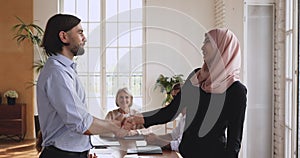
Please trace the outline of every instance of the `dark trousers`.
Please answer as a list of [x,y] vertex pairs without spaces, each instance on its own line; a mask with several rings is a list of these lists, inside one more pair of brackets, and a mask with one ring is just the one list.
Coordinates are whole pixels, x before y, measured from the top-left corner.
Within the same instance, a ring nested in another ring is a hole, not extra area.
[[88,158],[88,155],[89,151],[79,152],[72,152],[61,150],[53,146],[47,146],[49,147],[45,147],[39,157],[40,158]]

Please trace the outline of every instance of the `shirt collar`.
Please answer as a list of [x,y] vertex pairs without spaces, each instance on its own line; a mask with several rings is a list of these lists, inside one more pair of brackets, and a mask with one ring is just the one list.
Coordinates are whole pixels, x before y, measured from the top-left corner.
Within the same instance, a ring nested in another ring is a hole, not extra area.
[[74,65],[74,64],[73,60],[71,60],[63,55],[62,55],[58,53],[57,54],[57,55],[50,56],[49,58],[52,59],[59,61],[60,63],[67,67],[72,67],[73,69],[72,65]]

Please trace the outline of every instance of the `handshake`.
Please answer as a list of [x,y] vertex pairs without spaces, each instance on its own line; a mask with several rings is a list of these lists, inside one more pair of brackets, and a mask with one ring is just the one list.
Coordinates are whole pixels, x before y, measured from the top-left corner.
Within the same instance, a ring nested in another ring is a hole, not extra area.
[[137,115],[132,115],[128,117],[125,117],[121,122],[121,128],[125,129],[126,130],[135,130],[137,125],[143,125],[144,123],[144,119],[142,114],[135,114]]
[[137,127],[144,124],[144,119],[142,114],[135,114],[137,115],[132,115],[128,117],[122,118],[122,119],[120,118],[112,121],[116,128],[113,130],[113,134],[117,137],[121,137],[119,138],[126,136],[130,136],[138,134],[136,131],[137,131]]

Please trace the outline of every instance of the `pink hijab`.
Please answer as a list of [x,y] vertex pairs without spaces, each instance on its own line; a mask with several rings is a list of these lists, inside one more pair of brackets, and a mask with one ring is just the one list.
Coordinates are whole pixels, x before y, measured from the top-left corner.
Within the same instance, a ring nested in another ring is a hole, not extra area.
[[231,31],[227,29],[213,29],[206,34],[214,49],[216,49],[215,54],[209,54],[215,56],[209,61],[205,61],[202,67],[190,80],[194,86],[201,87],[205,92],[210,93],[224,93],[234,82],[239,80],[240,66],[241,59],[240,58],[240,47],[239,42],[235,35]]

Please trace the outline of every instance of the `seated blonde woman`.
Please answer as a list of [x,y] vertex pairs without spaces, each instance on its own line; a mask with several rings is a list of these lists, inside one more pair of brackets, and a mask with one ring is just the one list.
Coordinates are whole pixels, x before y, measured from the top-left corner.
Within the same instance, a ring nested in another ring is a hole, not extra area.
[[[116,120],[121,121],[125,118],[130,116],[131,115],[135,115],[140,113],[137,110],[131,109],[131,107],[133,103],[133,96],[129,90],[125,87],[118,90],[116,95],[116,99],[115,101],[118,108],[114,110],[108,112],[105,118],[105,119],[110,120]],[[152,133],[151,129],[145,129],[143,125],[138,125],[135,130],[131,130],[129,134],[130,135],[135,135],[139,134],[142,135],[146,135]]]

